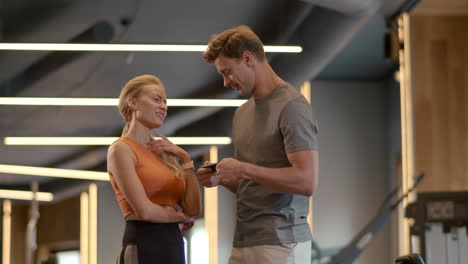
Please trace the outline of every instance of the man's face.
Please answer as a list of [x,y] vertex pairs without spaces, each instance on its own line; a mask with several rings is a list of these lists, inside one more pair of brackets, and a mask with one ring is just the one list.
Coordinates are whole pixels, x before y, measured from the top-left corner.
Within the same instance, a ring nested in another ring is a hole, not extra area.
[[236,90],[242,96],[253,93],[252,92],[254,80],[254,76],[251,64],[248,63],[249,58],[246,59],[245,57],[238,59],[232,58],[228,58],[223,56],[219,56],[215,61],[214,64],[219,74],[223,76],[224,84],[225,87],[230,87]]

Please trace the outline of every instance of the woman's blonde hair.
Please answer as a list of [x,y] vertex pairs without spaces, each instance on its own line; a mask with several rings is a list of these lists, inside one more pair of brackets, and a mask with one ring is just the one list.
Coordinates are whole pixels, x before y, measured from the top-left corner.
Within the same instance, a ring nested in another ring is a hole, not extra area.
[[[134,78],[127,82],[120,93],[118,109],[125,123],[125,125],[122,132],[122,136],[125,136],[128,132],[132,119],[133,110],[130,108],[129,103],[130,99],[138,97],[144,86],[151,85],[156,85],[164,89],[165,89],[163,84],[158,77],[151,75],[142,75]],[[160,159],[171,169],[178,178],[183,179],[183,170],[176,156],[171,153],[163,151],[159,155]],[[150,136],[150,140],[154,139]]]

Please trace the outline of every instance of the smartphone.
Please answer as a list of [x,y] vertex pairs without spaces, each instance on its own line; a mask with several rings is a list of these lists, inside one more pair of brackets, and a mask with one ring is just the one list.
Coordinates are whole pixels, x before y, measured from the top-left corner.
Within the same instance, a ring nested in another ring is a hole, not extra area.
[[218,163],[211,163],[213,164],[209,164],[201,166],[201,168],[209,168],[213,171],[216,171],[216,167]]

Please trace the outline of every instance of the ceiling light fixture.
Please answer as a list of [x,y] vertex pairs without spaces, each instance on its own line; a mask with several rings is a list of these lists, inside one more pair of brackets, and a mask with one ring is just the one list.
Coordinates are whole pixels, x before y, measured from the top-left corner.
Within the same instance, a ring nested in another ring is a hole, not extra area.
[[[118,99],[110,98],[59,98],[37,97],[0,97],[0,105],[30,105],[53,106],[118,106]],[[243,99],[167,99],[167,103],[170,108],[175,106],[179,107],[237,107],[248,101]]]
[[[4,145],[42,145],[40,146],[49,145],[109,145],[119,138],[117,137],[4,137]],[[232,141],[230,137],[167,137],[171,142],[177,145],[229,145]],[[155,139],[159,139],[157,136]]]
[[[64,43],[0,43],[0,50],[13,50],[46,51],[115,51],[113,52],[129,51],[164,52],[204,52],[208,46],[204,45],[177,45],[145,44],[86,44]],[[264,46],[265,52],[286,53],[302,53],[302,46]]]
[[109,181],[109,176],[107,172],[90,171],[52,168],[29,166],[10,165],[0,164],[0,173],[13,174],[27,175],[47,177],[67,178],[76,179],[90,180]]
[[238,107],[245,103],[248,100],[242,99],[167,99],[168,103],[168,106],[174,106],[185,107],[189,106],[196,107],[207,107],[205,106],[214,107]]
[[[4,189],[0,189],[0,198],[4,199],[19,200],[32,200],[33,198],[33,192],[29,191],[8,190]],[[38,192],[37,191],[36,196],[37,201],[41,201],[48,202],[52,201],[54,197],[52,193],[46,192]]]
[[11,263],[11,231],[11,201],[9,200],[4,200],[3,202],[2,233],[2,263],[6,264]]

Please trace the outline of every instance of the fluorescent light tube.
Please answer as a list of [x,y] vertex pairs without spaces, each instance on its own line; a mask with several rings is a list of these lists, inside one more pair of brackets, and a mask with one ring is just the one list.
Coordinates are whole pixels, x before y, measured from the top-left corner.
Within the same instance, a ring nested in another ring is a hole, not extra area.
[[178,106],[182,107],[186,106],[199,107],[204,107],[208,106],[213,107],[236,107],[240,106],[246,102],[248,100],[242,99],[167,99],[168,105],[169,107],[174,106]]
[[4,200],[3,203],[3,215],[2,236],[2,263],[6,264],[10,264],[11,258],[11,205],[11,201],[9,200]]
[[[61,106],[59,105],[68,106],[118,106],[118,99],[110,98],[58,98],[36,97],[0,97],[0,105],[31,105],[54,106]],[[248,101],[241,99],[167,99],[168,106],[172,107],[176,106],[181,107],[237,107]]]
[[89,262],[89,221],[90,223],[89,214],[89,194],[86,192],[82,192],[80,196],[80,255],[81,259],[80,260],[81,264],[88,264]]
[[0,105],[42,105],[57,106],[61,105],[68,106],[118,106],[118,99],[108,98],[56,98],[34,97],[0,97]]
[[82,170],[74,170],[66,169],[50,168],[29,166],[25,166],[11,165],[0,164],[0,173],[25,175],[40,176],[48,177],[67,178],[77,179],[92,180],[109,181],[109,176],[107,172],[90,171]]
[[[6,199],[17,200],[32,200],[33,198],[33,192],[29,191],[8,190],[4,189],[0,189],[0,198]],[[36,194],[36,198],[38,201],[42,201],[49,202],[53,200],[53,194],[48,192],[37,192]]]
[[97,193],[98,191],[96,184],[89,184],[89,192],[88,190],[89,196],[89,264],[97,264],[97,231],[98,223],[97,225],[98,217]]
[[[204,52],[208,46],[204,45],[177,45],[145,44],[87,44],[65,43],[0,43],[0,50],[19,50],[42,51],[135,51],[158,52]],[[298,46],[264,46],[265,52],[286,53],[298,53],[302,52],[302,47]]]
[[[4,137],[4,145],[109,145],[119,138],[117,137]],[[177,145],[229,145],[232,141],[230,137],[167,137],[171,142]],[[155,139],[159,139],[157,136]]]

